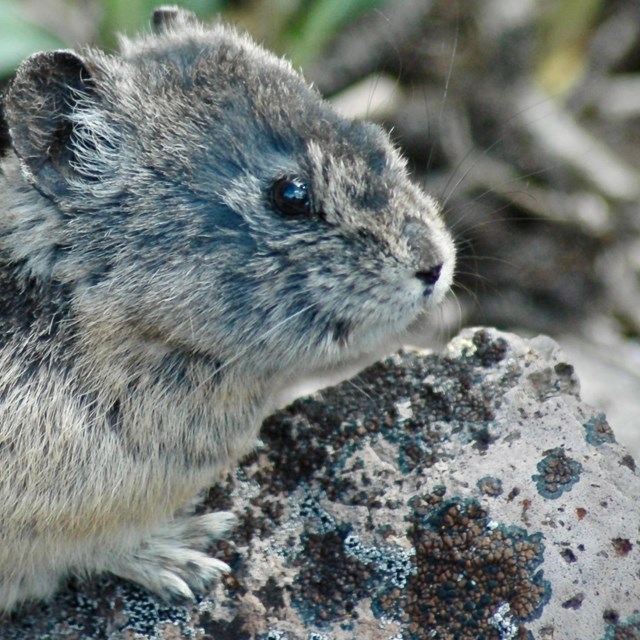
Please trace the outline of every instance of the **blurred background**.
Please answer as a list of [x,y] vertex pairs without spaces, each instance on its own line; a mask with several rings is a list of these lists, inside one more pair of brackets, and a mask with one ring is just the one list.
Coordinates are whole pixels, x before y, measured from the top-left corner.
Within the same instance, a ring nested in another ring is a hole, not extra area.
[[[581,379],[584,399],[604,410],[618,438],[640,458],[640,2],[634,0],[185,0],[178,3],[208,20],[217,15],[251,32],[257,40],[292,59],[311,81],[345,113],[382,122],[408,157],[414,178],[443,203],[445,215],[456,236],[460,254],[455,296],[439,315],[441,341],[465,325],[488,324],[529,336],[544,331],[560,342]],[[131,34],[148,27],[151,10],[161,2],[154,0],[0,0],[0,87],[4,86],[21,60],[33,51],[90,44],[111,50],[117,46],[116,32]],[[7,132],[0,119],[0,146],[7,147]]]

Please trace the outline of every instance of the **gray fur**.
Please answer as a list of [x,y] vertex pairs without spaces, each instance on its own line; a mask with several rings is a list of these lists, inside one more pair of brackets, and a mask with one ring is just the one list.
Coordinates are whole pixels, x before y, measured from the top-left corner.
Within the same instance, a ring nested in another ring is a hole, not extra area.
[[[187,596],[229,568],[203,553],[210,541],[227,533],[234,521],[230,513],[188,516],[183,508],[222,471],[253,448],[261,422],[287,384],[316,372],[348,366],[401,335],[448,291],[454,267],[454,248],[433,201],[409,181],[404,163],[380,127],[339,117],[291,66],[225,26],[202,27],[191,14],[167,7],[154,14],[155,33],[122,42],[120,56],[109,56],[94,50],[37,54],[23,62],[3,104],[13,146],[0,165],[0,608],[11,609],[21,600],[48,596],[65,575],[112,571],[165,596]],[[277,179],[294,174],[306,179],[314,212],[304,216],[286,216],[274,208],[268,190]],[[428,279],[440,265],[440,278]]]

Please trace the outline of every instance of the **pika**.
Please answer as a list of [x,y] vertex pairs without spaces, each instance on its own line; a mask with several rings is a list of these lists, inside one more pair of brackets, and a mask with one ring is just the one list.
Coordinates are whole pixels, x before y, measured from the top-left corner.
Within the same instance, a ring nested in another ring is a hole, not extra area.
[[190,510],[194,497],[255,446],[261,422],[274,408],[275,399],[294,380],[346,366],[396,340],[442,300],[452,282],[456,251],[434,200],[409,180],[405,162],[379,125],[340,118],[292,66],[226,26],[202,26],[192,14],[172,6],[154,12],[152,32],[121,43],[119,53],[55,51],[35,54],[22,63],[3,101],[12,146],[0,163],[0,611],[8,611],[24,600],[49,597],[66,576],[109,572],[135,582],[166,598],[191,596],[230,568],[205,552],[212,541],[231,532],[235,517],[227,511],[194,516]]

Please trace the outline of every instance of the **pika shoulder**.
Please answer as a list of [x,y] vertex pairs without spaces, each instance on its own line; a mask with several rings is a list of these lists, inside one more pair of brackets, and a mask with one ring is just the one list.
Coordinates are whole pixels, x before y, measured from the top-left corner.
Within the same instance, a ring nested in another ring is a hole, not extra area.
[[408,179],[405,163],[382,129],[370,123],[343,119],[284,61],[225,26],[204,27],[188,13],[168,6],[153,13],[153,33],[123,41],[118,56],[93,50],[38,53],[23,62],[3,101],[12,146],[0,165],[0,612],[22,601],[49,596],[67,575],[109,572],[136,582],[162,596],[190,596],[229,568],[204,552],[211,541],[230,532],[235,518],[230,513],[187,514],[193,497],[254,446],[262,419],[272,410],[274,399],[292,380],[352,363],[402,335],[445,296],[452,279],[456,252],[434,201]]

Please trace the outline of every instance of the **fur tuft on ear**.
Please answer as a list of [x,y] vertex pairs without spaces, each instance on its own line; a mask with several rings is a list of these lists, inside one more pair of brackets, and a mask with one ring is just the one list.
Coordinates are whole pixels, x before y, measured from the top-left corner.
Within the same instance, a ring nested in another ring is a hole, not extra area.
[[162,6],[153,11],[152,18],[152,25],[153,29],[156,34],[164,33],[170,31],[175,31],[185,27],[192,27],[199,23],[195,14],[176,6]]
[[89,100],[94,94],[95,87],[92,77],[83,60],[71,51],[55,51],[33,54],[21,64],[4,100],[5,115],[13,148],[20,160],[26,177],[45,196],[54,198],[64,194],[68,188],[68,182],[74,176],[75,153],[72,139],[74,134],[74,111],[81,100]]

